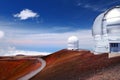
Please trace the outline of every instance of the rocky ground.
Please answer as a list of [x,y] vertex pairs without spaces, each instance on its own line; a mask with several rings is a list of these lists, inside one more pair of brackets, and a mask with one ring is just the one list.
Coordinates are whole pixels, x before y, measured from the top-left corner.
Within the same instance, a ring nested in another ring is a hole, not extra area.
[[80,51],[75,51],[61,50],[51,55],[44,57],[43,57],[46,61],[47,65],[41,72],[31,79],[32,80],[120,80],[119,76],[120,72],[120,57],[110,58],[109,60],[107,53],[99,55],[95,55],[89,51],[84,50]]

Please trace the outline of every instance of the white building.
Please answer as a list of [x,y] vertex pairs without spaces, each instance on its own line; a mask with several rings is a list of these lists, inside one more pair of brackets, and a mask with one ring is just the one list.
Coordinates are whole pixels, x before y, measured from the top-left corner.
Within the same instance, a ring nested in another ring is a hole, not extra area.
[[68,50],[78,50],[79,48],[79,41],[77,37],[76,36],[72,36],[68,38]]
[[94,52],[99,54],[100,53],[106,53],[104,52],[111,53],[120,53],[120,6],[115,6],[117,7],[114,7],[110,9],[109,9],[103,13],[100,14],[95,20],[93,25],[93,29],[92,30],[94,39],[96,44],[95,43],[95,47]]

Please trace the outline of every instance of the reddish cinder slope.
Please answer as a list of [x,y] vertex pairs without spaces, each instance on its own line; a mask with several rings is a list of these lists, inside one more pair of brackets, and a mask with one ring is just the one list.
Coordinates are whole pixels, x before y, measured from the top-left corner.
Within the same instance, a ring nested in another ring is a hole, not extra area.
[[37,59],[33,58],[30,58],[26,59],[28,58],[24,59],[8,59],[10,58],[6,59],[2,58],[1,60],[0,58],[0,80],[16,80],[30,72],[37,69],[41,66],[41,64]]
[[98,72],[92,73],[92,77],[91,75],[87,80],[120,80],[120,64],[115,64],[117,65],[108,66],[110,67],[104,68],[103,69],[96,71]]
[[[63,50],[59,51],[51,55],[44,57],[43,57],[46,61],[47,65],[43,70],[31,79],[32,80],[86,80],[90,77],[94,75],[92,74],[95,73],[99,70],[104,68],[108,68],[109,66],[119,64],[120,60],[120,57],[113,58],[109,59],[107,53],[99,55],[95,55],[93,54],[89,51],[84,51],[86,50],[80,51],[74,51],[66,50]],[[97,80],[96,78],[95,80]]]

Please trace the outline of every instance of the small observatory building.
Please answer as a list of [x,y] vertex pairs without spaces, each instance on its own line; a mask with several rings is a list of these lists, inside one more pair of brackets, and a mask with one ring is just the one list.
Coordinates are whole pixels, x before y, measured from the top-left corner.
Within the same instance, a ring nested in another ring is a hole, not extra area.
[[95,42],[95,45],[94,52],[99,54],[100,53],[120,53],[120,6],[115,6],[117,7],[114,7],[110,9],[109,9],[106,11],[100,14],[95,20],[93,25],[92,34],[94,38]]
[[76,36],[72,36],[68,38],[68,50],[78,50],[79,48],[79,40]]

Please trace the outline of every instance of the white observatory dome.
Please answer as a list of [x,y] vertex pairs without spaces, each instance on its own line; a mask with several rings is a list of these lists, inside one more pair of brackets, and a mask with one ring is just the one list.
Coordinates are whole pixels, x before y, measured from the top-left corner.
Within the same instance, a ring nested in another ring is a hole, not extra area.
[[[92,34],[94,38],[96,43],[95,46],[95,52],[103,53],[104,52],[110,52],[111,50],[115,50],[109,46],[113,43],[117,43],[117,45],[120,45],[119,42],[120,44],[120,6],[115,6],[117,7],[114,7],[110,9],[109,9],[103,13],[100,14],[95,20],[93,25]],[[120,51],[120,49],[115,49],[118,50]]]
[[68,38],[68,50],[78,50],[79,48],[79,41],[77,37],[76,36],[72,36]]
[[72,36],[68,38],[68,42],[73,43],[78,41],[78,38],[76,36]]
[[98,34],[100,38],[103,34],[104,36],[108,35],[112,35],[116,36],[114,35],[118,36],[116,35],[120,36],[120,6],[115,6],[117,7],[114,7],[110,9],[105,12],[100,14],[95,20],[93,25],[93,29],[92,32],[94,37],[98,36]]
[[119,6],[114,8],[113,8],[109,10],[108,9],[108,13],[107,11],[106,14],[104,18],[105,20],[106,18],[107,23],[111,24],[112,23],[119,23],[120,19],[120,7]]
[[120,6],[117,6],[117,7],[110,9],[106,14],[104,18],[105,19],[104,23],[106,23],[106,28],[108,36],[110,40],[120,40]]

